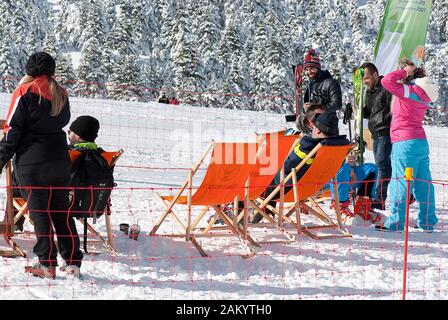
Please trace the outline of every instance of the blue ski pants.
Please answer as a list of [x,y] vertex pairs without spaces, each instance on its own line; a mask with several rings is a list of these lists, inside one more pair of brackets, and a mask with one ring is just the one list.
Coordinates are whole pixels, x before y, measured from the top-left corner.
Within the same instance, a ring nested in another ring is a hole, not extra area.
[[389,194],[390,198],[391,214],[384,224],[385,228],[396,230],[403,230],[405,225],[406,193],[407,184],[404,178],[405,174],[405,168],[409,167],[413,168],[413,176],[414,180],[411,181],[411,190],[419,204],[418,225],[422,227],[426,226],[433,227],[438,221],[435,212],[435,197],[430,170],[429,149],[429,145],[427,139],[414,139],[412,140],[401,141],[392,144],[392,152],[391,156],[392,168],[392,179],[389,185]]
[[[372,198],[375,196],[376,187],[376,183],[377,169],[376,165],[372,163],[366,163],[359,165],[354,168],[344,162],[342,166],[339,170],[336,176],[336,179],[338,183],[338,190],[339,202],[344,202],[348,201],[350,196],[350,192],[353,190],[359,191],[359,194],[364,194]],[[332,198],[334,198],[334,189],[333,178],[328,185],[327,183],[326,187],[330,187]],[[369,183],[363,183],[366,179],[371,180],[372,187],[370,188],[366,185]],[[353,168],[355,176],[353,183],[351,183],[351,174]],[[367,190],[357,190],[361,188],[365,189]],[[368,190],[368,192],[364,192]]]

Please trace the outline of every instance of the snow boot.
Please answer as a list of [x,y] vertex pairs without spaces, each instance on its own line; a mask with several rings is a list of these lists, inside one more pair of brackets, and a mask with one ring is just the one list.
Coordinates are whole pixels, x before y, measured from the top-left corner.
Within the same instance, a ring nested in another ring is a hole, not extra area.
[[413,226],[413,229],[417,231],[429,233],[432,233],[434,231],[434,227],[431,225],[419,225],[417,222],[417,224]]
[[43,265],[39,263],[35,263],[34,265],[30,266],[25,266],[25,272],[31,274],[36,277],[44,278],[55,279],[55,277],[56,271],[54,267],[48,267]]
[[67,264],[65,261],[62,266],[58,269],[62,272],[64,272],[69,275],[79,279],[81,278],[80,269],[78,266],[74,265],[67,265]]

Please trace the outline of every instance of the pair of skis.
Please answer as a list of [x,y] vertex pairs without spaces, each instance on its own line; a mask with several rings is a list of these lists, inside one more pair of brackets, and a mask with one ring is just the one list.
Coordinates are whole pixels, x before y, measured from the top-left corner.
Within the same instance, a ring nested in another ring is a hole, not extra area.
[[358,164],[364,163],[364,159],[363,155],[365,149],[363,131],[363,111],[365,100],[366,87],[363,82],[364,74],[364,68],[357,67],[354,71],[352,75],[354,98],[355,120],[354,132],[355,130],[355,139],[358,143]]
[[298,66],[292,66],[295,82],[295,114],[291,115],[286,115],[286,122],[294,122],[303,112],[303,91],[302,87],[303,83],[303,65],[301,64],[296,65]]
[[298,64],[295,69],[295,79],[296,87],[295,85],[296,99],[296,117],[297,117],[303,113],[303,92],[302,88],[303,82],[303,74],[302,76],[303,70],[303,66],[302,64]]

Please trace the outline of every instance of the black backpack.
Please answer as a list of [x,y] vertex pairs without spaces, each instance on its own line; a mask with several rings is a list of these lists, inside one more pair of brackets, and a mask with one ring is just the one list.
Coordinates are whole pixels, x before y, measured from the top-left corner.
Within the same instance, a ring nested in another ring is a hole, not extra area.
[[110,197],[113,186],[114,188],[113,168],[108,163],[98,150],[85,150],[83,149],[78,157],[72,165],[71,172],[70,186],[75,188],[70,191],[71,196],[70,207],[70,213],[73,218],[84,218],[84,250],[87,254],[86,242],[87,236],[87,218],[93,218],[94,224],[97,218],[103,215],[105,211],[110,205]]

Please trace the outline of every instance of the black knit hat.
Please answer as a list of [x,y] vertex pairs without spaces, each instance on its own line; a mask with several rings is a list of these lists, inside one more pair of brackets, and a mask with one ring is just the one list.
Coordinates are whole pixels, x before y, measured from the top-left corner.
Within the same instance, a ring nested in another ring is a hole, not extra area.
[[70,130],[76,134],[81,138],[89,142],[94,142],[98,134],[98,131],[100,126],[99,121],[95,118],[91,116],[85,115],[86,116],[81,116],[76,119],[70,126]]
[[316,113],[312,122],[314,123],[314,124],[320,131],[329,136],[335,136],[339,134],[338,125],[338,117],[337,117],[335,112],[326,112],[324,113]]
[[38,52],[33,54],[29,57],[25,67],[26,74],[33,77],[43,76],[41,75],[53,76],[55,73],[56,64],[54,58],[46,52]]

